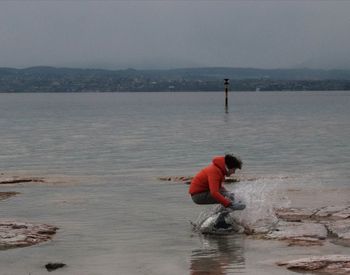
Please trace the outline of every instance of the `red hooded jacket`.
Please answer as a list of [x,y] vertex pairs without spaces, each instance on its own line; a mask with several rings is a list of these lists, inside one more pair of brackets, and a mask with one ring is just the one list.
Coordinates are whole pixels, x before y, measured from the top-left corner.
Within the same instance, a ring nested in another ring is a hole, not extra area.
[[193,195],[204,192],[210,191],[211,196],[215,199],[220,203],[226,207],[230,205],[231,201],[224,197],[219,191],[222,187],[222,183],[224,180],[226,173],[225,158],[222,156],[214,158],[211,164],[202,170],[195,176],[191,182],[189,189],[189,194]]

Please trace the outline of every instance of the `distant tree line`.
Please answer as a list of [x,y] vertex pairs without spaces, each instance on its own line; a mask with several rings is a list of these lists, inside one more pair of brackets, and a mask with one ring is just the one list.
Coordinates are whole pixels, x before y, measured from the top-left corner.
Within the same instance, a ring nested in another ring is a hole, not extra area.
[[230,78],[230,91],[312,91],[335,90],[350,90],[350,71],[344,70],[311,70],[307,69],[281,70],[248,69],[232,68],[205,68],[162,70],[115,70],[77,69],[45,67],[34,67],[25,69],[0,68],[0,92],[120,92],[131,91],[135,92],[162,91],[223,91],[223,78]]

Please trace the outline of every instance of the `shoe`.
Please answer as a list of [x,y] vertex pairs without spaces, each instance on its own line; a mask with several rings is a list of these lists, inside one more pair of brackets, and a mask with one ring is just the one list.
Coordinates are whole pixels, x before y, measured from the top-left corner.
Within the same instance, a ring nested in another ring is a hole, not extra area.
[[227,223],[225,218],[228,214],[228,212],[224,212],[220,213],[217,219],[215,224],[214,225],[214,229],[218,230],[222,229],[220,230],[226,230],[231,229],[231,225]]

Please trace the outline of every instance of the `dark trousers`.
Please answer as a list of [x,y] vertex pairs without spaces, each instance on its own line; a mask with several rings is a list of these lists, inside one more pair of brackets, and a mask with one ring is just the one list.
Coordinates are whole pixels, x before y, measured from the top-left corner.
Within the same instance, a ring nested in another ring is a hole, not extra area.
[[[194,203],[199,204],[219,204],[219,202],[212,197],[209,190],[205,192],[202,192],[191,196]],[[220,189],[220,193],[226,197],[230,197],[229,196],[230,193],[223,189]]]

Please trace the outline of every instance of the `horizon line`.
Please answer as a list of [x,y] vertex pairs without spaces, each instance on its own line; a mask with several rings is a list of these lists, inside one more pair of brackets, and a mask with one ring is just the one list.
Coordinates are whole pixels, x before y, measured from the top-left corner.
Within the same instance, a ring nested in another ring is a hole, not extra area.
[[306,67],[284,68],[272,68],[250,67],[245,67],[237,66],[239,67],[219,66],[214,66],[192,67],[182,67],[157,69],[151,68],[147,68],[139,69],[131,67],[127,68],[119,69],[115,69],[96,67],[78,67],[62,66],[40,65],[36,65],[38,66],[18,67],[0,66],[0,69],[5,69],[26,70],[40,68],[57,69],[61,69],[84,70],[91,70],[114,71],[126,71],[130,70],[137,71],[163,71],[184,70],[207,69],[229,69],[252,70],[267,70],[265,71],[282,70],[288,71],[295,70],[301,70],[322,71],[343,71],[350,70],[350,68],[314,68]]

